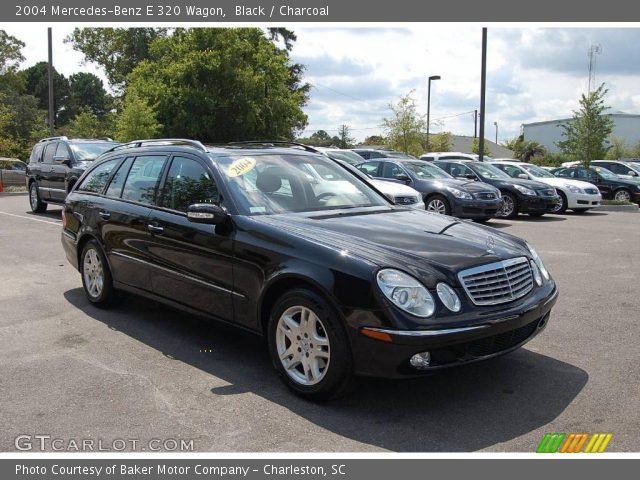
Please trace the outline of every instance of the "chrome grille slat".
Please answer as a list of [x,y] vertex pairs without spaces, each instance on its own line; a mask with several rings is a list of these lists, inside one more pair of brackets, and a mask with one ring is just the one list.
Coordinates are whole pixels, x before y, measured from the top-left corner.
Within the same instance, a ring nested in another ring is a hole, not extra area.
[[526,295],[533,287],[533,277],[529,261],[525,256],[472,268],[459,273],[458,277],[467,294],[473,303],[477,305],[492,305],[510,302]]

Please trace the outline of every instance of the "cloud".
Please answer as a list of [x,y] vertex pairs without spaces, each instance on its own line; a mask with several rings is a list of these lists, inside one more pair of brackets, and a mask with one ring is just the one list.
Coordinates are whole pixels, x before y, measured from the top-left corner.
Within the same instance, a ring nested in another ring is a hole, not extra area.
[[296,63],[300,63],[306,66],[306,75],[312,77],[342,76],[353,77],[371,74],[374,70],[374,65],[353,59],[349,58],[335,58],[326,53],[318,56],[293,56],[292,60]]

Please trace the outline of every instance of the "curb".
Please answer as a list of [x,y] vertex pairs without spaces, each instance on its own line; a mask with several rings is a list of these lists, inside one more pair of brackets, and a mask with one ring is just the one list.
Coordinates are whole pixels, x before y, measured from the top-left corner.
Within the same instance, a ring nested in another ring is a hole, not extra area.
[[11,196],[28,195],[28,192],[0,192],[0,197],[5,196]]
[[602,205],[593,211],[599,211],[615,212],[636,213],[640,212],[639,206],[636,204],[632,205]]

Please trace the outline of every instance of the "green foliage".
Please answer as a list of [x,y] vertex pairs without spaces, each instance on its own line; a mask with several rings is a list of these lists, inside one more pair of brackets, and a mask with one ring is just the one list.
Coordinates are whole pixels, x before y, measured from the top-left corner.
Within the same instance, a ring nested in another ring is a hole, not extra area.
[[394,149],[412,155],[420,155],[423,151],[422,141],[423,137],[422,133],[426,128],[426,122],[422,115],[418,114],[412,92],[408,94],[400,97],[398,103],[388,105],[392,113],[392,118],[384,118],[382,126],[385,131],[387,139],[387,144]]
[[362,143],[362,145],[373,146],[382,146],[387,144],[387,140],[383,136],[377,135],[374,135],[366,137]]
[[81,72],[70,75],[69,79],[69,89],[70,93],[68,107],[70,117],[77,115],[83,109],[88,109],[97,117],[103,117],[108,111],[111,106],[109,97],[103,85],[103,82],[95,75],[91,73]]
[[562,163],[566,162],[571,161],[571,158],[565,154],[561,153],[547,153],[542,157],[537,156],[532,158],[531,163],[542,166],[548,166],[559,167]]
[[447,152],[452,150],[453,144],[453,136],[451,132],[442,132],[434,134],[430,134],[429,143],[431,145],[426,145],[426,150],[436,152]]
[[128,92],[134,92],[151,105],[157,105],[158,121],[163,124],[162,135],[197,138],[209,142],[221,142],[252,139],[289,140],[307,124],[307,116],[301,111],[307,100],[309,85],[300,85],[300,71],[290,64],[288,52],[277,48],[259,28],[198,28],[189,30],[177,29],[171,37],[157,38],[150,47],[150,58],[140,63],[129,76]]
[[508,140],[503,143],[503,146],[512,151],[514,158],[529,163],[536,157],[544,157],[546,150],[542,144],[534,141],[527,141],[521,136]]
[[[25,93],[34,96],[38,101],[38,108],[44,110],[48,110],[48,63],[43,61],[36,64],[20,72],[24,79],[25,83]],[[54,112],[56,119],[56,125],[61,125],[66,124],[69,119],[68,114],[69,82],[63,75],[57,72],[54,67],[53,75],[54,81]]]
[[556,143],[561,151],[575,160],[580,160],[587,168],[592,160],[603,158],[606,154],[605,140],[610,136],[614,123],[610,118],[603,115],[604,111],[610,107],[605,106],[604,98],[608,92],[602,83],[596,90],[587,95],[583,94],[580,99],[580,108],[574,112],[574,117],[562,126],[564,140]]
[[68,131],[71,136],[83,138],[96,138],[101,136],[100,131],[100,123],[95,113],[88,108],[82,108],[79,112],[70,122],[68,126]]
[[608,150],[605,158],[609,160],[615,160],[627,158],[631,158],[633,155],[632,149],[629,148],[623,138],[616,136],[611,136],[611,144]]
[[127,142],[131,140],[153,138],[158,134],[162,126],[157,120],[156,113],[154,109],[142,98],[134,92],[129,92],[126,97],[123,110],[118,116],[116,120],[116,140],[123,142]]
[[102,66],[105,70],[108,79],[114,88],[124,88],[127,77],[141,61],[148,59],[150,47],[153,41],[166,36],[167,28],[76,28],[64,41],[70,43],[74,49],[84,54],[85,61],[94,62]]
[[338,143],[336,144],[339,148],[344,149],[351,148],[356,140],[350,136],[350,128],[344,124],[339,127],[338,134]]
[[[480,155],[479,154],[479,140],[478,138],[474,138],[472,142],[472,148],[471,146],[472,153]],[[490,156],[493,154],[492,153],[488,147],[486,142],[485,140],[484,147],[484,151],[483,155],[486,156]]]
[[325,130],[318,130],[309,137],[300,137],[296,139],[296,142],[301,143],[312,146],[323,147],[337,146],[340,142],[340,138],[336,136],[331,137]]
[[12,157],[23,159],[28,158],[33,143],[47,134],[44,113],[37,109],[37,100],[31,96],[13,93],[5,94],[0,92],[0,156]]
[[16,70],[21,62],[25,60],[21,52],[25,45],[22,41],[10,35],[4,30],[0,30],[0,75],[12,72]]

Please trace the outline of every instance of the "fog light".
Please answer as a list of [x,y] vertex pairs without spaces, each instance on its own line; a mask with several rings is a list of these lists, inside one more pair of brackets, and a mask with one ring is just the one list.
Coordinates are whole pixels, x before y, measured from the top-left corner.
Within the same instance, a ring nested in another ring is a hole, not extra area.
[[410,362],[411,366],[417,369],[427,369],[430,365],[430,352],[423,352],[415,354],[411,357]]

